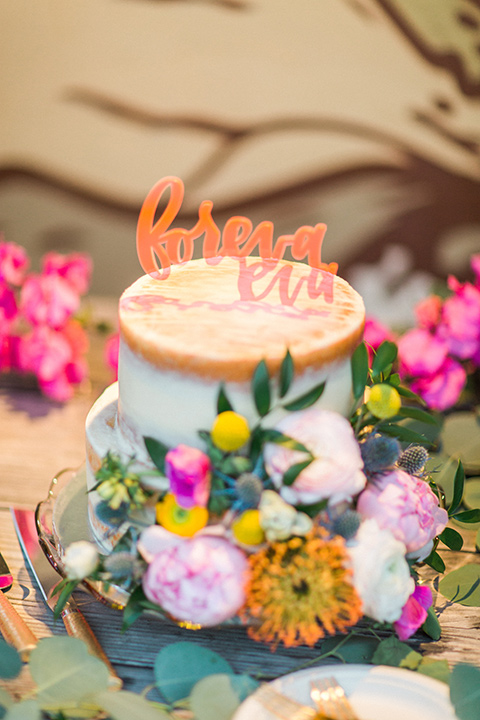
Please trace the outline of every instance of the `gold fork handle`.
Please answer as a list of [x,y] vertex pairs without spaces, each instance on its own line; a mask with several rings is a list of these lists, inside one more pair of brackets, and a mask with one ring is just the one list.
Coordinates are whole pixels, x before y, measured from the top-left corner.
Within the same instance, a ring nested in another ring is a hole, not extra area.
[[14,646],[18,651],[23,662],[28,661],[30,653],[37,644],[38,640],[3,592],[0,591],[0,630],[6,642]]

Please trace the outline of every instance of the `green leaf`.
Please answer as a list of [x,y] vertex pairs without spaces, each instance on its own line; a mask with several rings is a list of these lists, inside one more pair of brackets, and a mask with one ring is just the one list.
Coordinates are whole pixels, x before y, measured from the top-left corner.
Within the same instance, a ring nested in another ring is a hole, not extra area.
[[292,357],[288,349],[282,363],[280,369],[280,376],[279,395],[282,399],[287,393],[290,387],[293,380],[294,374],[294,366]]
[[427,611],[427,617],[422,626],[422,630],[430,637],[434,640],[437,641],[441,638],[441,626],[434,609],[431,605]]
[[311,454],[307,447],[290,436],[284,434],[277,430],[272,428],[273,429],[267,429],[263,431],[262,440],[264,444],[269,442],[281,445],[289,449],[304,452],[310,455]]
[[217,398],[217,414],[227,411],[233,411],[233,407],[228,398],[226,394],[225,387],[223,383],[220,386]]
[[469,478],[468,481],[465,485],[463,498],[463,502],[466,507],[470,509],[476,509],[480,508],[480,477],[476,477],[474,478]]
[[450,677],[450,669],[447,660],[435,660],[434,658],[424,657],[417,669],[417,672],[442,682],[448,685]]
[[313,460],[313,458],[308,459],[308,460],[294,464],[287,470],[283,476],[283,485],[289,486],[293,484],[298,476],[304,469],[310,465]]
[[421,654],[413,650],[411,650],[400,662],[399,667],[412,670],[417,670],[422,662],[422,658]]
[[168,702],[173,702],[188,697],[193,687],[200,679],[213,674],[232,674],[233,670],[227,661],[213,651],[190,642],[177,642],[164,647],[157,655],[154,665],[154,673],[156,685]]
[[5,679],[12,679],[18,676],[22,667],[22,661],[19,654],[16,649],[2,640],[0,640],[0,678]]
[[453,497],[450,505],[448,509],[449,516],[454,514],[460,505],[463,497],[464,491],[464,487],[465,475],[462,463],[458,461],[457,469],[455,475],[454,480]]
[[445,418],[442,434],[443,446],[445,454],[450,455],[460,460],[467,474],[475,474],[480,473],[480,426],[479,419],[475,412],[466,412],[462,411],[453,413]]
[[438,572],[443,574],[445,571],[445,564],[440,556],[436,551],[432,551],[430,555],[423,561],[428,565]]
[[61,580],[52,592],[52,596],[58,594],[54,610],[54,618],[58,619],[68,600],[78,584],[79,581],[66,579]]
[[439,583],[439,590],[444,597],[451,601],[465,606],[476,607],[480,607],[480,565],[468,564],[447,574]]
[[390,637],[380,642],[373,656],[372,660],[374,664],[387,665],[396,667],[400,666],[400,663],[408,656],[412,649],[407,644],[400,641],[394,636],[390,636]]
[[480,669],[470,665],[460,663],[453,668],[450,678],[450,698],[455,710],[456,715],[459,720],[478,720],[479,716],[480,694]]
[[480,509],[476,509],[472,510],[469,510],[456,513],[453,515],[451,515],[452,519],[465,523],[475,523],[480,522]]
[[283,408],[290,412],[306,409],[306,408],[310,407],[320,398],[324,391],[326,383],[322,382],[303,395],[290,402],[283,404]]
[[31,699],[29,700],[24,700],[11,706],[8,710],[5,716],[5,720],[41,720],[42,717],[41,708],[36,700]]
[[120,691],[114,692],[108,691],[96,694],[94,699],[102,709],[106,711],[112,720],[130,720],[137,718],[143,720],[170,720],[171,716],[159,707],[156,707],[142,696],[128,691]]
[[409,399],[414,400],[421,405],[426,405],[425,401],[418,395],[412,391],[408,388],[402,385],[395,385],[395,386],[400,395]]
[[271,397],[270,384],[270,380],[267,365],[263,359],[257,366],[254,372],[252,382],[254,402],[258,413],[261,417],[267,415],[270,410]]
[[190,696],[190,706],[196,720],[230,720],[243,699],[258,687],[258,683],[246,676],[227,674],[218,674],[206,677],[196,683]]
[[463,538],[460,533],[450,527],[446,527],[439,536],[440,539],[446,546],[455,551],[461,550],[463,546]]
[[43,709],[59,709],[79,702],[95,693],[108,689],[109,675],[106,665],[89,653],[86,644],[81,640],[66,636],[56,636],[41,639],[38,644],[31,652],[29,666],[32,677],[37,686],[37,700]]
[[395,437],[404,442],[430,446],[431,442],[424,435],[411,430],[407,427],[396,424],[391,424],[387,422],[381,422],[377,424],[378,430],[385,434]]
[[339,658],[348,663],[356,663],[360,664],[371,663],[372,659],[380,641],[373,637],[362,637],[355,635],[351,635],[346,641],[343,637],[333,636],[328,638],[322,642],[321,647],[322,653],[331,653],[332,656]]
[[144,442],[148,453],[152,461],[157,468],[164,474],[165,469],[164,467],[165,461],[165,457],[169,449],[168,447],[156,439],[151,437],[144,437]]
[[415,407],[409,406],[402,406],[399,411],[400,416],[414,419],[420,422],[438,426],[440,424],[438,418],[430,412]]
[[476,534],[475,541],[475,547],[478,553],[479,551],[480,553],[480,529],[479,529]]
[[9,708],[14,703],[13,699],[7,691],[0,687],[0,718],[3,718],[2,712],[5,713],[5,710]]
[[352,389],[355,401],[357,401],[363,397],[368,380],[369,371],[368,352],[365,344],[363,341],[356,349],[352,356],[351,361]]
[[393,342],[388,341],[384,341],[379,347],[376,352],[373,359],[372,370],[374,376],[378,376],[389,368],[395,360],[398,352],[397,347]]

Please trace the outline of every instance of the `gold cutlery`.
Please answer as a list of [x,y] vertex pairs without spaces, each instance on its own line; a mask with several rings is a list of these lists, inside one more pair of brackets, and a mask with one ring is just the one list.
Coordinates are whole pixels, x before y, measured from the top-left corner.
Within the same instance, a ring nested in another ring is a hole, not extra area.
[[256,691],[255,696],[256,700],[274,715],[282,720],[333,720],[329,716],[317,711],[312,707],[303,705],[277,691],[271,686],[266,684]]
[[343,688],[333,676],[319,679],[311,682],[311,697],[315,704],[318,711],[326,715],[334,720],[360,720],[356,714],[346,696]]

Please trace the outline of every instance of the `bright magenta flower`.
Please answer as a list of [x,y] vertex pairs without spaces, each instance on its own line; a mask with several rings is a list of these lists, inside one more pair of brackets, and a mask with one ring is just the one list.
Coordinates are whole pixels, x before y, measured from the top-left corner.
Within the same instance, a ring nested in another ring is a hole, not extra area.
[[448,352],[447,344],[433,335],[427,330],[420,328],[416,328],[405,333],[399,340],[398,345],[399,369],[401,374],[416,377],[429,377],[439,372],[446,359]]
[[444,302],[442,313],[442,318],[437,330],[437,336],[446,343],[450,354],[461,359],[470,359],[480,351],[480,289],[469,283],[460,284],[455,278],[449,278],[449,286],[455,293]]
[[32,275],[27,278],[21,290],[21,309],[26,319],[33,325],[46,325],[51,328],[58,329],[65,325],[68,320],[79,308],[79,294],[63,279],[56,274],[42,276]]
[[211,464],[208,456],[199,449],[181,444],[168,452],[165,458],[165,473],[170,482],[170,491],[175,497],[176,502],[182,507],[186,509],[194,507],[206,507],[209,498],[211,471]]
[[442,411],[453,406],[458,400],[462,391],[466,384],[467,376],[465,368],[457,361],[448,356],[438,372],[427,377],[421,377],[412,381],[410,386],[413,392],[417,393],[427,404],[431,408],[435,410]]
[[4,237],[0,235],[0,280],[19,287],[23,281],[29,265],[27,254],[24,248],[12,242],[2,242],[1,238]]
[[432,604],[432,590],[427,586],[416,586],[414,591],[407,601],[403,608],[400,618],[393,624],[398,637],[401,641],[405,641],[415,633],[420,626],[421,628],[427,617],[427,612]]
[[90,281],[92,270],[92,262],[90,256],[80,253],[74,253],[67,255],[60,254],[55,252],[51,252],[44,255],[42,266],[42,271],[44,275],[56,275],[64,279],[79,295],[83,295],[87,291]]

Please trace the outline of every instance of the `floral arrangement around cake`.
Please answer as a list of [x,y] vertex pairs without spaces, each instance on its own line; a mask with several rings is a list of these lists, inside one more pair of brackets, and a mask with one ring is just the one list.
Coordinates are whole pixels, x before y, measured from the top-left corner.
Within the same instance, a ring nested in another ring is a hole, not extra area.
[[[463,471],[458,465],[453,502],[445,509],[442,491],[425,469],[428,457],[425,437],[408,427],[408,422],[435,424],[436,418],[424,410],[418,397],[400,384],[399,375],[391,371],[397,355],[397,346],[387,340],[377,349],[370,369],[366,347],[362,342],[352,357],[353,405],[350,418],[312,406],[322,394],[324,385],[283,406],[288,412],[273,430],[262,427],[273,407],[274,383],[263,361],[258,364],[251,385],[259,421],[251,428],[231,405],[223,386],[219,388],[216,420],[210,429],[200,431],[204,450],[184,445],[168,448],[154,438],[144,438],[155,469],[142,475],[135,470],[135,457],[126,462],[109,452],[97,473],[95,491],[102,498],[96,513],[121,536],[110,555],[101,555],[94,544],[81,540],[67,547],[64,559],[66,577],[58,589],[57,614],[76,585],[86,578],[124,587],[131,594],[123,616],[127,627],[145,610],[158,612],[187,627],[213,626],[238,618],[247,625],[250,637],[275,646],[313,645],[321,638],[354,627],[362,617],[393,629],[400,639],[408,639],[421,625],[433,636],[439,635],[430,588],[419,579],[417,568],[419,561],[438,568],[443,564],[436,550],[439,543],[457,547],[459,534],[447,525],[449,517],[469,521],[469,516],[461,510]],[[277,380],[280,405],[294,377],[293,360],[287,351]]]

